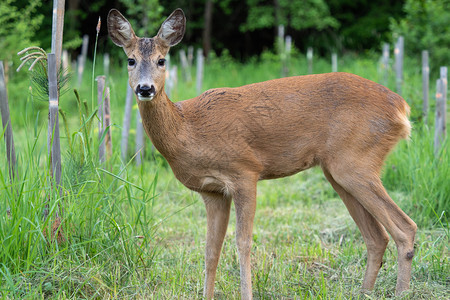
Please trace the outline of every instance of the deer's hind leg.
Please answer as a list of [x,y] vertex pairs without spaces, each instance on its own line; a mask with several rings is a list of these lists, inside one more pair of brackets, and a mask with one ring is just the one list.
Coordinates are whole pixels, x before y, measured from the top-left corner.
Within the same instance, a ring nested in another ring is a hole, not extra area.
[[[343,163],[342,162],[328,167],[328,171],[335,182],[358,202],[365,209],[366,213],[358,215],[363,223],[369,222],[375,225],[377,221],[389,232],[396,244],[398,255],[398,272],[396,290],[396,295],[400,295],[404,291],[408,290],[411,277],[412,259],[414,255],[414,242],[417,226],[393,201],[386,192],[382,184],[378,173],[372,169],[370,164],[363,164],[362,160]],[[380,232],[381,229],[365,233],[367,239],[375,232]]]
[[389,240],[389,236],[383,226],[348,192],[334,180],[330,173],[325,169],[323,169],[325,175],[327,179],[343,201],[353,219],[357,225],[361,233],[367,248],[367,263],[366,270],[362,287],[364,291],[372,290],[374,286],[376,278],[382,263],[382,259]]

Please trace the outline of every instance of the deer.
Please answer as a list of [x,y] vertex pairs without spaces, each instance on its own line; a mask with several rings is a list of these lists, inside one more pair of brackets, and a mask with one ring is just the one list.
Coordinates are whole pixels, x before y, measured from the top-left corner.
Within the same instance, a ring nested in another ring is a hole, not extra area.
[[205,278],[203,294],[205,299],[213,299],[216,272],[229,220],[231,203],[234,203],[236,218],[236,240],[240,269],[240,293],[242,299],[252,299],[251,254],[253,225],[255,214],[258,181],[285,177],[316,166],[321,168],[325,176],[342,200],[361,233],[367,249],[367,263],[361,291],[367,292],[373,289],[389,239],[388,232],[396,243],[398,257],[397,296],[409,290],[415,237],[417,226],[391,199],[381,182],[380,175],[385,158],[399,141],[410,136],[411,126],[408,119],[410,108],[403,98],[382,85],[350,73],[331,73],[281,78],[234,88],[217,88],[209,90],[194,98],[173,103],[165,92],[166,57],[170,49],[181,41],[185,33],[186,19],[182,9],[175,9],[164,22],[154,38],[137,37],[129,21],[116,9],[111,9],[107,18],[109,36],[114,44],[123,48],[128,60],[129,84],[135,93],[144,128],[155,148],[164,156],[175,176],[184,186],[200,194],[206,207],[207,225],[205,259]]

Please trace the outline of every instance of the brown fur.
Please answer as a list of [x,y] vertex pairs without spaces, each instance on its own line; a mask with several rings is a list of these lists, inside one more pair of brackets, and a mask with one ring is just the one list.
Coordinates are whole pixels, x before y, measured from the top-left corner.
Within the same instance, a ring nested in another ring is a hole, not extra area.
[[[187,187],[202,194],[206,207],[208,223],[206,257],[205,298],[213,298],[214,278],[229,217],[231,198],[235,203],[237,217],[236,238],[240,261],[242,298],[252,298],[250,264],[251,235],[256,204],[256,185],[258,180],[277,178],[291,175],[314,166],[320,166],[333,187],[341,197],[359,228],[367,245],[368,257],[367,269],[363,285],[364,290],[372,290],[389,239],[386,229],[397,243],[399,268],[396,293],[399,294],[409,288],[413,247],[416,225],[388,196],[379,178],[384,159],[399,140],[409,135],[410,125],[407,116],[410,108],[401,97],[381,85],[355,75],[346,73],[334,73],[284,78],[233,88],[221,88],[210,90],[195,98],[173,104],[164,92],[165,69],[155,64],[157,60],[165,56],[170,47],[179,42],[184,32],[184,20],[177,9],[163,24],[157,36],[152,39],[153,51],[142,51],[143,40],[126,31],[133,41],[124,40],[113,30],[109,30],[113,41],[124,49],[128,56],[136,59],[136,66],[129,67],[130,85],[134,88],[145,83],[156,88],[156,96],[148,101],[138,101],[144,127],[154,145],[168,161],[176,177]],[[108,20],[110,28],[117,28],[113,24],[126,25],[126,20],[114,10]]]

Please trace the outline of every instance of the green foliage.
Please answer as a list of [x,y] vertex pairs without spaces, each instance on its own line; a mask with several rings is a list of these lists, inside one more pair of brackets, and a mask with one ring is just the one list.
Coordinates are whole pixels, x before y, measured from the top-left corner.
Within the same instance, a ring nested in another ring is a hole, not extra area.
[[273,28],[281,24],[299,30],[311,28],[321,30],[329,27],[336,28],[339,24],[336,19],[331,16],[327,4],[322,0],[295,1],[285,0],[276,1],[277,5],[271,2],[268,3],[262,0],[246,0],[249,8],[247,19],[245,23],[241,25],[241,31],[252,31],[258,29]]
[[[120,161],[117,152],[106,165],[99,165],[97,153],[98,144],[91,126],[97,113],[76,95],[79,119],[74,133],[70,132],[68,115],[60,113],[67,137],[62,137],[62,150],[66,149],[62,167],[62,198],[53,189],[47,166],[45,139],[41,133],[46,124],[40,125],[39,114],[35,115],[34,127],[27,123],[25,132],[15,128],[21,138],[15,140],[19,151],[18,176],[10,183],[5,172],[5,161],[0,159],[0,239],[2,246],[0,252],[0,295],[4,298],[32,299],[39,296],[45,298],[80,298],[108,293],[110,286],[130,282],[140,268],[148,268],[153,262],[155,247],[147,245],[153,238],[155,229],[160,221],[154,219],[155,215],[151,209],[155,193],[157,166],[150,173],[153,179],[145,181],[141,187],[129,181],[127,170]],[[63,218],[59,220],[57,213],[59,207],[63,208]],[[48,204],[48,216],[45,220],[42,215]],[[0,149],[0,156],[5,157],[4,144]],[[78,118],[76,113],[69,118]],[[118,271],[120,276],[115,278]]]
[[438,153],[434,153],[433,141],[434,135],[433,130],[425,126],[417,125],[419,127],[414,129],[410,141],[401,143],[395,150],[395,151],[388,159],[383,179],[387,188],[404,191],[408,196],[407,200],[403,201],[405,212],[408,214],[421,226],[431,227],[437,225],[448,229],[448,221],[450,209],[450,186],[447,181],[450,177],[450,156],[448,152],[449,139],[447,138],[443,141],[441,149]]
[[[1,189],[0,202],[0,238],[2,245],[0,252],[0,294],[2,298],[31,299],[37,297],[50,299],[96,297],[110,293],[109,287],[116,285],[126,285],[133,280],[141,268],[147,268],[152,265],[156,247],[148,246],[153,237],[157,222],[149,209],[154,198],[154,189],[148,184],[144,189],[128,182],[126,172],[117,169],[111,174],[100,166],[91,163],[78,166],[69,160],[65,163],[63,172],[65,177],[71,176],[72,168],[79,170],[75,181],[64,179],[64,197],[60,198],[51,190],[45,168],[36,167],[42,162],[41,144],[36,143],[41,138],[37,135],[32,145],[22,154],[24,158],[19,172],[22,174],[12,186],[6,185],[5,173],[0,170]],[[57,205],[64,206],[64,217],[59,228],[55,231]],[[47,219],[42,219],[45,204],[49,204],[49,214]],[[57,242],[56,235],[62,237]]]
[[[49,93],[48,84],[48,80],[46,60],[41,63],[36,64],[32,71],[30,71],[30,79],[34,93],[34,97],[35,95],[37,100],[48,101]],[[57,82],[58,92],[61,97],[64,94],[69,90],[68,85],[70,78],[70,74],[62,69],[62,65],[58,71],[57,78]]]
[[382,42],[390,39],[391,33],[389,26],[389,22],[390,18],[397,18],[401,16],[402,7],[404,0],[379,0],[375,1],[361,0],[330,0],[326,2],[330,8],[331,15],[339,21],[340,27],[333,32],[336,37],[336,43],[335,47],[338,49],[350,49],[358,51],[372,49],[378,51]]
[[126,16],[129,21],[132,22],[136,35],[143,37],[143,36],[156,35],[160,25],[164,20],[162,15],[163,11],[163,7],[159,4],[159,0],[119,0],[124,4],[126,8]]
[[15,5],[15,0],[2,0],[0,3],[0,49],[2,49],[0,56],[0,60],[6,60],[10,61],[14,59],[18,61],[16,53],[33,43],[37,43],[39,42],[34,40],[34,36],[42,21],[44,16],[40,15],[31,17],[36,11],[41,4],[41,1],[37,0],[32,0],[28,2],[27,6],[20,8]]
[[450,0],[407,0],[404,6],[405,17],[399,20],[392,19],[391,22],[392,31],[397,35],[403,35],[405,39],[405,53],[414,53],[417,57],[423,50],[429,50],[430,54],[430,64],[432,68],[436,68],[440,66],[448,65],[450,61],[450,29]]
[[[192,299],[201,298],[204,275],[204,245],[206,226],[206,213],[199,196],[183,187],[175,178],[171,170],[160,162],[146,161],[139,167],[121,162],[117,150],[105,165],[98,164],[98,143],[94,125],[96,107],[89,107],[79,96],[65,95],[60,105],[70,105],[61,119],[66,129],[66,137],[62,136],[62,149],[70,149],[63,158],[63,197],[52,191],[46,164],[45,138],[41,133],[46,127],[46,122],[40,122],[38,109],[28,100],[26,109],[12,105],[13,122],[30,113],[36,120],[21,126],[13,126],[19,159],[19,176],[12,184],[7,177],[6,160],[0,160],[0,296],[7,299],[150,298],[173,299]],[[359,290],[365,270],[366,252],[364,242],[348,212],[319,169],[312,169],[287,178],[259,183],[252,252],[252,278],[255,297],[265,299],[295,298],[356,299],[363,297]],[[431,133],[416,125],[410,142],[402,142],[389,157],[383,179],[392,197],[419,225],[413,262],[412,299],[445,299],[449,292],[448,226],[442,211],[448,211],[448,140],[438,158],[434,158]],[[225,52],[221,57],[213,56],[205,66],[205,74],[204,89],[223,86],[236,86],[280,77],[280,57],[267,51],[260,57],[255,57],[242,65]],[[235,215],[232,211],[217,275],[216,299],[239,299],[239,269],[235,240]],[[397,257],[395,244],[390,242],[371,299],[392,299],[395,287]],[[111,110],[114,123],[121,123],[127,78],[125,65],[122,69],[113,69],[108,80],[111,87]],[[383,77],[377,71],[377,58],[349,56],[339,57],[339,70],[352,72],[376,81]],[[418,102],[420,76],[410,76],[417,71],[408,62],[405,66],[408,101]],[[196,96],[195,82],[180,81],[172,93],[174,101]],[[294,52],[290,66],[290,75],[307,74],[307,64],[305,54]],[[51,238],[58,204],[64,208],[61,233],[67,241],[60,243]],[[314,57],[314,73],[330,71],[329,59]],[[90,74],[85,74],[80,95],[91,95]],[[43,220],[42,212],[48,202],[50,211],[48,220]],[[112,126],[113,141],[119,141],[120,130]],[[27,90],[11,80],[8,88]],[[0,139],[0,158],[5,156],[4,140]],[[177,53],[172,53],[172,63],[177,64]],[[46,116],[47,107],[39,113]]]

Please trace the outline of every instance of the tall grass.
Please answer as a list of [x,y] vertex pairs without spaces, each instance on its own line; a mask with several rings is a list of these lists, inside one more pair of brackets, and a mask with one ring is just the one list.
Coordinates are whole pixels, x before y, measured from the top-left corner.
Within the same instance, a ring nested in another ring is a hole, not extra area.
[[[46,107],[30,97],[11,109],[16,145],[19,154],[17,179],[10,184],[5,159],[0,161],[0,296],[9,299],[62,298],[200,298],[203,288],[205,219],[206,213],[197,195],[180,186],[164,161],[150,153],[142,166],[135,167],[130,152],[129,161],[122,162],[117,149],[105,165],[98,163],[98,144],[96,127],[87,124],[94,119],[95,107],[79,109],[88,103],[93,81],[85,75],[78,99],[68,92],[60,102],[67,115],[66,137],[62,139],[62,149],[68,149],[63,160],[63,196],[59,197],[50,187],[44,135]],[[258,298],[340,299],[360,298],[359,289],[364,272],[365,248],[360,234],[340,201],[319,170],[310,170],[295,176],[275,181],[263,181],[259,185],[252,261],[254,292]],[[448,139],[437,157],[432,148],[432,132],[417,119],[410,142],[401,142],[388,159],[383,176],[384,184],[403,209],[419,224],[416,254],[413,263],[413,298],[423,299],[444,297],[449,291],[446,281],[449,275],[447,214],[449,201]],[[212,58],[205,68],[204,89],[225,86],[236,86],[281,77],[279,58],[270,53],[241,64],[227,56]],[[239,298],[239,268],[234,238],[235,220],[232,214],[217,278],[217,299]],[[396,250],[390,243],[373,298],[391,298],[394,289]],[[109,79],[113,120],[122,120],[127,75],[124,67]],[[340,60],[340,70],[355,73],[376,81],[380,79],[375,58],[345,57]],[[172,93],[174,102],[196,96],[195,82],[180,82]],[[298,53],[293,55],[290,76],[307,73],[306,58]],[[417,76],[411,75],[405,96],[409,103],[417,103]],[[328,60],[317,58],[314,63],[314,72],[327,72],[330,68]],[[19,82],[10,96],[12,103],[27,90],[23,82]],[[64,208],[61,228],[54,223],[58,203]],[[120,122],[116,121],[111,130],[115,141],[120,140]],[[49,217],[44,220],[43,211],[47,202],[50,208]],[[4,141],[0,140],[0,157],[5,157]],[[419,105],[412,105],[416,117]],[[22,88],[22,93],[17,92],[16,87]]]
[[440,150],[436,153],[433,145],[434,137],[433,129],[426,126],[419,125],[412,132],[411,140],[401,142],[400,144],[388,158],[383,178],[383,181],[388,189],[402,191],[408,196],[402,202],[405,211],[412,216],[415,221],[422,226],[427,227],[440,226],[448,230],[448,221],[450,206],[450,186],[449,182],[450,174],[450,156],[448,152],[448,137],[443,142]]
[[[69,162],[63,170],[66,177],[63,185],[64,195],[61,199],[53,194],[47,183],[48,175],[45,168],[35,167],[42,164],[46,151],[34,143],[27,150],[20,159],[22,167],[18,172],[22,175],[10,186],[3,183],[7,182],[4,171],[0,172],[0,178],[3,184],[1,202],[0,235],[2,246],[0,253],[1,293],[3,297],[18,298],[39,294],[45,297],[46,295],[61,296],[58,291],[65,291],[66,296],[88,297],[108,291],[113,283],[117,284],[114,269],[121,268],[121,283],[125,285],[139,268],[147,268],[152,264],[157,247],[153,245],[154,232],[160,221],[154,219],[155,215],[150,209],[155,198],[155,181],[148,182],[142,187],[128,181],[127,171],[122,167],[112,173],[97,165],[75,165]],[[55,227],[55,213],[59,203],[64,209],[62,226]],[[88,172],[75,181],[68,175],[73,172]],[[50,210],[47,219],[42,219],[46,202],[50,201]],[[10,210],[7,215],[6,208]]]
[[[35,122],[29,122],[28,116],[22,116],[26,125],[25,131],[19,130],[19,143],[18,176],[11,183],[8,178],[6,164],[2,162],[0,166],[0,238],[2,245],[0,252],[0,296],[8,298],[33,298],[37,295],[44,297],[90,297],[111,292],[110,287],[117,283],[115,270],[120,269],[120,284],[126,284],[135,277],[135,272],[142,268],[148,268],[153,262],[157,247],[152,241],[160,220],[155,220],[155,213],[151,210],[156,194],[156,177],[158,166],[150,167],[150,174],[146,174],[146,179],[137,184],[130,181],[128,167],[121,162],[116,152],[106,166],[98,163],[98,142],[93,139],[93,131],[88,129],[92,116],[80,109],[80,119],[75,131],[71,132],[73,147],[69,147],[69,140],[63,140],[63,149],[67,149],[64,156],[62,185],[63,193],[61,198],[51,187],[47,164],[47,150],[42,132],[45,124],[40,125],[40,115],[35,113]],[[56,214],[59,205],[63,208],[61,227]],[[44,211],[48,203],[49,207],[48,217],[44,219]],[[0,155],[5,156],[4,147],[1,148]]]

